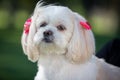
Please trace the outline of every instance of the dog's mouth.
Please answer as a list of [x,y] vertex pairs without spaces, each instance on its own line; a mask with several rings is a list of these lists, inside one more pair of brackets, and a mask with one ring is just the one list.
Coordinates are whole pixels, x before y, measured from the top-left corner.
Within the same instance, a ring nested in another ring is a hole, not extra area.
[[44,37],[42,40],[43,42],[48,43],[53,43],[54,41],[54,37],[52,36],[46,36],[48,37]]

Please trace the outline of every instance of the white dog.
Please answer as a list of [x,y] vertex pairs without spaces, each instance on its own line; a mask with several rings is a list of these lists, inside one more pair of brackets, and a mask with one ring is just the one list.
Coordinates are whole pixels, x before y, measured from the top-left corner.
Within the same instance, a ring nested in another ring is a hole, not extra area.
[[30,19],[27,20],[25,24],[25,28],[22,37],[22,46],[25,54],[28,56],[29,60],[30,60],[34,62],[38,61],[38,71],[35,80],[120,80],[120,68],[113,66],[94,56],[95,50],[95,44],[94,37],[92,33],[90,25],[87,22],[83,17],[67,8],[67,7],[51,5],[44,6],[43,7],[41,2],[39,2],[36,7],[33,14]]

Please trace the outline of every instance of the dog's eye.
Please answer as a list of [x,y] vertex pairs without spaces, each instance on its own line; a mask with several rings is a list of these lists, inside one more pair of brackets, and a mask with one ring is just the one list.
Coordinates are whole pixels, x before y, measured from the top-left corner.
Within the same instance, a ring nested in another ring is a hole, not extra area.
[[57,28],[58,30],[62,31],[66,29],[64,25],[58,25]]
[[40,27],[44,27],[48,24],[45,22],[44,22],[40,25]]

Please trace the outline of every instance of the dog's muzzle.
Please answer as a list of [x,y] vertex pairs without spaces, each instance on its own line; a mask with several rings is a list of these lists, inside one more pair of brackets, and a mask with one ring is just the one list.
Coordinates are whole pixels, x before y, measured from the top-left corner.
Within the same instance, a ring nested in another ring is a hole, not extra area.
[[50,30],[48,30],[44,32],[43,33],[44,36],[43,41],[47,43],[52,43],[54,39],[53,32]]

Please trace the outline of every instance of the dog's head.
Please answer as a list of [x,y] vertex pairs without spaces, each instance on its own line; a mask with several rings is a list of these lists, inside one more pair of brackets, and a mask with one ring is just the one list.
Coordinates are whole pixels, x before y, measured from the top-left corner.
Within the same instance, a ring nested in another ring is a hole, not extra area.
[[25,23],[25,29],[22,36],[22,46],[25,54],[29,56],[27,57],[34,62],[38,60],[40,55],[51,54],[60,55],[64,55],[70,60],[76,62],[83,62],[88,60],[95,51],[94,38],[92,33],[90,27],[87,22],[83,17],[76,13],[72,11],[68,8],[67,7],[50,5],[46,6],[41,6],[41,3],[38,3],[35,9],[33,14],[29,20]]

